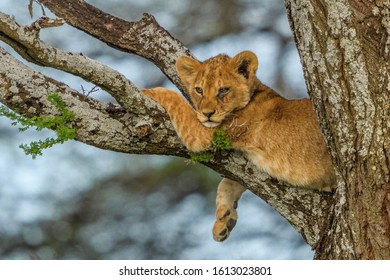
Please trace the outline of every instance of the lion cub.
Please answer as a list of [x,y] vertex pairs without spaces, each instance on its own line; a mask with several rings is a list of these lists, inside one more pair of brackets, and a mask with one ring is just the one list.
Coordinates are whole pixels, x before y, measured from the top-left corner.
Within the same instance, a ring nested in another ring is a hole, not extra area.
[[[211,142],[215,130],[220,126],[224,128],[232,143],[232,148],[242,151],[259,169],[282,181],[298,187],[317,189],[323,191],[331,191],[335,178],[333,167],[317,122],[317,118],[308,99],[300,100],[287,100],[259,81],[256,76],[258,61],[256,55],[249,51],[244,51],[232,58],[222,54],[202,62],[184,56],[179,58],[176,63],[177,71],[192,100],[194,109],[176,92],[163,88],[143,90],[143,93],[160,103],[168,113],[179,136],[188,149],[193,152],[200,152],[211,148]],[[216,202],[216,220],[213,230],[213,236],[216,241],[222,241],[226,239],[235,225],[237,218],[237,203],[245,188],[238,183],[229,179],[223,178],[218,187]]]

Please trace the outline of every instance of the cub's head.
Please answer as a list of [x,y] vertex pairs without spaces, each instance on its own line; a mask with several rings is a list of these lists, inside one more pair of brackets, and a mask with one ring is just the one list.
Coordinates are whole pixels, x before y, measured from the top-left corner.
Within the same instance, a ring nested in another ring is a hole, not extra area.
[[249,51],[244,51],[232,58],[222,54],[211,58],[203,62],[184,56],[180,57],[176,63],[177,72],[188,92],[191,98],[199,120],[205,127],[215,127],[220,125],[222,121],[234,112],[243,108],[249,103],[252,93],[254,85],[258,63],[256,55]]

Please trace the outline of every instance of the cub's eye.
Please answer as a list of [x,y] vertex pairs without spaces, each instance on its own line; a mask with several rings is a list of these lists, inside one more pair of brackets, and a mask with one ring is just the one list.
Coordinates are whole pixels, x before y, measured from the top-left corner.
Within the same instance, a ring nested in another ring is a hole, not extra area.
[[203,95],[203,89],[199,87],[195,87],[195,90],[198,94]]
[[222,87],[218,89],[218,96],[219,98],[223,98],[230,90],[230,88],[228,87]]

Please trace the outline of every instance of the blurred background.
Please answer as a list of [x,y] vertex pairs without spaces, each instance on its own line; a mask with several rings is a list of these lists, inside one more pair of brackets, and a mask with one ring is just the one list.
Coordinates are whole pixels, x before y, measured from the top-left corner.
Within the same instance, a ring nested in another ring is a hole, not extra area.
[[[276,212],[260,199],[249,192],[245,193],[239,204],[239,218],[236,228],[224,243],[213,242],[211,231],[214,220],[216,186],[221,176],[201,165],[190,163],[183,159],[170,157],[130,155],[101,150],[73,141],[56,146],[34,160],[24,154],[18,146],[39,139],[44,139],[54,135],[49,131],[20,133],[6,118],[0,116],[0,259],[312,259],[313,252],[296,231]],[[182,0],[146,0],[142,1],[120,0],[89,0],[88,2],[107,12],[130,21],[139,20],[144,12],[152,13],[161,25],[190,48],[201,61],[222,52],[232,56],[241,51],[249,48],[259,56],[259,78],[288,98],[301,98],[307,96],[299,59],[288,23],[282,0],[202,0],[198,1]],[[152,63],[135,56],[119,52],[77,30],[65,25],[61,27],[42,30],[42,39],[49,44],[70,51],[79,52],[107,64],[121,72],[140,87],[164,86],[174,88]],[[34,3],[34,19],[29,18],[28,9],[28,0],[0,0],[0,11],[14,16],[20,23],[29,24],[42,15],[41,7]],[[66,83],[77,90],[89,91],[94,86],[78,78],[55,70],[29,65],[45,74]],[[112,101],[106,93],[99,91],[90,95],[104,101]],[[4,43],[0,42],[1,46],[13,53]]]

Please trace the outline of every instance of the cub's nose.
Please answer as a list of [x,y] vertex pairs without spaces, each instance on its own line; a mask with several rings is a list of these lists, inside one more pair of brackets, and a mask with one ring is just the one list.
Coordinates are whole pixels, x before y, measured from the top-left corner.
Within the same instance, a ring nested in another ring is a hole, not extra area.
[[216,111],[211,111],[209,112],[202,112],[204,116],[205,116],[209,119],[215,112]]

